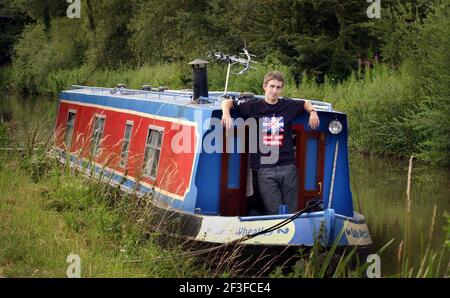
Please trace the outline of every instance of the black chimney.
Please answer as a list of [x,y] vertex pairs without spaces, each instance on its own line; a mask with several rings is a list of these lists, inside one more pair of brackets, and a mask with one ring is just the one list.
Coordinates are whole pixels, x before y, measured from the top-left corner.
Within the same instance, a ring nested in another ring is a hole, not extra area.
[[203,60],[199,59],[197,59],[193,61],[188,64],[192,65],[193,71],[193,98],[196,102],[198,100],[200,96],[204,97],[208,97],[208,84],[207,71],[206,64],[208,64],[208,61]]

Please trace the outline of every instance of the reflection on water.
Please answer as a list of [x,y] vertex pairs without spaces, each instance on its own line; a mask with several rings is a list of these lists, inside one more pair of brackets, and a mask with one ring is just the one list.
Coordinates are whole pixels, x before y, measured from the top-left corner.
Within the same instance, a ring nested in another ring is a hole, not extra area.
[[9,126],[14,129],[14,134],[10,136],[17,147],[27,147],[27,142],[34,141],[38,145],[45,143],[52,137],[56,116],[57,106],[56,96],[47,98],[42,96],[36,97],[29,97],[25,98],[18,95],[7,96],[0,94],[0,122],[9,122]]
[[[409,244],[406,248],[412,262],[417,266],[428,245],[434,206],[436,205],[437,209],[431,245],[432,251],[441,252],[446,235],[444,230],[446,222],[444,211],[450,212],[450,200],[448,191],[450,182],[450,175],[447,169],[439,168],[426,165],[415,160],[413,164],[411,195],[412,204],[409,217],[406,216],[406,192],[408,169],[408,160],[397,160],[365,156],[353,154],[350,162],[354,208],[357,212],[361,207],[361,211],[366,217],[374,243],[373,252],[375,252],[394,237],[394,242],[386,252],[381,256],[383,277],[398,272],[397,263],[397,254],[400,242],[405,239],[405,233],[406,219],[409,218]],[[447,248],[447,258],[449,253]]]

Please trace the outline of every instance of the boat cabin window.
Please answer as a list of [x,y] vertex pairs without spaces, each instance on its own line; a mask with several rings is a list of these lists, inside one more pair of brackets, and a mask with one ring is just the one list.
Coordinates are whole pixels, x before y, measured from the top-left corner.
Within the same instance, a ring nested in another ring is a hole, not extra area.
[[127,163],[129,150],[131,134],[133,125],[133,122],[131,121],[127,121],[125,128],[124,136],[122,145],[120,165],[121,167],[125,167]]
[[149,129],[145,148],[144,163],[144,175],[154,179],[156,179],[157,172],[159,161],[162,141],[163,129],[159,128],[151,127]]
[[99,152],[100,147],[100,143],[102,139],[104,127],[105,117],[100,115],[96,116],[95,115],[93,134],[91,140],[91,154],[92,156],[96,156]]
[[75,121],[76,117],[76,111],[74,110],[69,110],[68,116],[65,133],[64,138],[64,143],[67,149],[70,149],[71,145],[72,138],[73,134]]

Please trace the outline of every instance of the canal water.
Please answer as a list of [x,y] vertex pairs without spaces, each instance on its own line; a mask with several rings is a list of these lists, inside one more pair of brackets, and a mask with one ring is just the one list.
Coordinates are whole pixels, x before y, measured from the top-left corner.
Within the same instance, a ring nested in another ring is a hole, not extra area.
[[[386,251],[380,256],[382,276],[390,276],[400,271],[398,263],[398,255],[400,243],[404,240],[402,252],[406,252],[412,264],[418,268],[427,247],[430,241],[430,249],[435,252],[441,252],[447,235],[445,230],[446,224],[445,212],[450,213],[450,196],[449,192],[450,176],[448,169],[431,166],[414,160],[413,165],[410,194],[411,202],[409,214],[407,210],[407,201],[406,196],[409,160],[399,160],[365,156],[351,153],[350,166],[351,184],[355,211],[360,210],[366,217],[374,244],[372,251],[375,252],[390,240],[395,239]],[[445,251],[445,258],[442,266],[447,267],[449,252],[448,247]],[[434,219],[434,227],[432,227],[434,209],[436,205],[436,215]]]
[[[373,254],[391,240],[396,239],[380,257],[382,276],[392,276],[399,271],[398,264],[398,251],[401,241],[409,240],[403,246],[410,260],[417,268],[421,261],[428,244],[433,252],[441,252],[447,236],[445,212],[450,213],[450,173],[448,169],[431,166],[415,160],[413,164],[411,192],[411,206],[409,214],[407,210],[406,194],[408,170],[408,160],[390,159],[350,153],[350,174],[354,205],[354,209],[365,215],[374,244],[372,250]],[[33,131],[36,122],[41,121],[39,134],[44,140],[52,129],[56,112],[56,102],[42,97],[24,101],[16,97],[2,97],[0,101],[0,121],[12,121],[17,125],[22,127],[16,136],[17,140],[30,138],[26,135]],[[445,251],[446,259],[442,265],[448,267],[449,249]],[[436,205],[436,215],[433,221],[433,210]],[[432,230],[432,237],[428,236]]]

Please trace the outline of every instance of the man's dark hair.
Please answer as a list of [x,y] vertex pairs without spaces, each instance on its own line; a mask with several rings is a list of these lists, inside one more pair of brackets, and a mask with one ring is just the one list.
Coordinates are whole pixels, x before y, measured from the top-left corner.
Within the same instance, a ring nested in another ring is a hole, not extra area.
[[270,80],[277,80],[282,82],[282,86],[284,87],[284,81],[285,83],[284,77],[282,73],[277,71],[271,71],[265,75],[264,80],[263,86],[265,87]]

